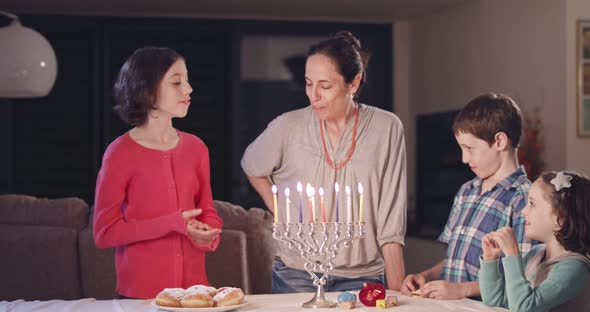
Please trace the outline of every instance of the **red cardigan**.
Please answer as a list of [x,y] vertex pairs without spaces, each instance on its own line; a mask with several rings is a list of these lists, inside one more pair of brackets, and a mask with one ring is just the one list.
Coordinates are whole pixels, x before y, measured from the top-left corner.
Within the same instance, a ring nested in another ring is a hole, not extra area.
[[223,224],[213,205],[210,180],[209,158],[207,147],[198,137],[179,131],[180,140],[174,149],[166,151],[154,150],[139,145],[126,133],[110,144],[103,157],[102,166],[97,178],[94,218],[94,238],[98,248],[115,248],[115,256],[117,277],[117,292],[124,296],[138,298],[153,298],[164,288],[187,287],[197,284],[208,284],[205,268],[205,252],[213,251],[218,247],[219,239],[210,246],[197,245],[190,238],[181,211],[197,208],[202,208],[202,214],[196,219],[219,229]]

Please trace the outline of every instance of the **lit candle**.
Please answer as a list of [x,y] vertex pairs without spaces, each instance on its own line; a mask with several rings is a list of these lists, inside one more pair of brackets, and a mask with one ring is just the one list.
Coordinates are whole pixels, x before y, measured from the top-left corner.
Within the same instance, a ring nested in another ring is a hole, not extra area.
[[287,186],[284,191],[285,195],[286,207],[286,222],[287,224],[290,223],[290,197],[289,199],[290,194],[290,190]]
[[345,190],[347,197],[347,222],[350,223],[352,222],[352,216],[351,197],[351,190],[349,186],[347,185],[345,186]]
[[307,184],[306,187],[306,193],[308,197],[308,205],[309,211],[310,223],[313,223],[315,219],[314,204],[312,201],[313,199],[313,187],[309,184]]
[[311,194],[311,204],[313,221],[316,222],[318,221],[315,204],[315,188],[313,187],[310,188]]
[[320,202],[322,217],[322,219],[325,224],[326,221],[326,215],[324,197],[324,191],[322,187],[319,188]]
[[299,223],[302,223],[303,216],[302,213],[302,191],[303,189],[302,184],[299,180],[298,182],[297,185],[297,190],[299,194]]
[[363,221],[363,187],[361,183],[359,181],[358,185],[359,199],[359,223],[362,223]]
[[336,216],[335,216],[337,224],[339,221],[339,190],[340,190],[338,182],[335,183],[336,202],[336,213],[335,211]]
[[272,187],[273,198],[274,214],[274,222],[275,224],[278,223],[278,215],[277,198],[277,187],[278,186],[274,185]]

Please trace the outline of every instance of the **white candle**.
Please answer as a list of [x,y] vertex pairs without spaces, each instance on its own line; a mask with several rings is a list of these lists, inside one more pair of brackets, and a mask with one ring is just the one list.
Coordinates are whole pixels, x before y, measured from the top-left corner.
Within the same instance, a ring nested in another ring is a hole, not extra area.
[[286,199],[285,198],[286,204],[286,222],[287,224],[290,223],[290,197],[289,199],[290,194],[290,190],[287,186],[284,191]]
[[351,197],[351,190],[349,186],[347,185],[345,186],[345,190],[347,197],[347,222],[350,223],[352,222],[352,216]]
[[301,223],[303,222],[302,219],[303,218],[302,213],[302,193],[303,187],[301,182],[299,181],[298,180],[297,186],[297,190],[299,194],[299,223]]
[[359,181],[358,185],[359,199],[359,223],[362,223],[363,221],[363,187],[361,183]]
[[340,190],[338,182],[335,183],[336,202],[336,221],[338,224],[339,220],[339,190]]
[[277,191],[277,187],[278,186],[274,185],[272,187],[273,198],[274,214],[274,222],[275,224],[278,223],[278,214]]

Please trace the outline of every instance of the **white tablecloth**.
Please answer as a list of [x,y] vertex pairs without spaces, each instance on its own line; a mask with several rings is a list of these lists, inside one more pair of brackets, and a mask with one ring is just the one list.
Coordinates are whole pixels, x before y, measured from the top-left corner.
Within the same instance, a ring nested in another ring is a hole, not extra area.
[[[68,312],[78,311],[99,312],[107,311],[118,312],[155,312],[159,310],[151,305],[152,300],[105,300],[83,299],[74,301],[53,300],[49,301],[28,301],[20,300],[9,302],[4,301],[0,302],[0,311],[5,312],[59,311]],[[384,311],[400,312],[404,311],[421,312],[428,312],[439,311],[443,312],[504,311],[509,311],[501,308],[491,308],[484,305],[480,302],[468,299],[456,300],[435,300],[419,298],[412,298],[393,291],[388,291],[388,295],[394,295],[398,297],[399,306]],[[279,311],[284,312],[302,311],[309,312],[315,310],[300,307],[302,303],[309,300],[313,297],[313,293],[300,293],[296,294],[276,295],[246,295],[246,305],[240,308],[235,312],[246,312],[250,311],[261,312],[271,312]],[[382,311],[375,308],[366,307],[357,301],[357,307],[353,311],[357,312],[366,311]],[[338,293],[328,293],[327,297],[336,302]],[[338,308],[332,309],[319,309],[319,311],[345,311]]]

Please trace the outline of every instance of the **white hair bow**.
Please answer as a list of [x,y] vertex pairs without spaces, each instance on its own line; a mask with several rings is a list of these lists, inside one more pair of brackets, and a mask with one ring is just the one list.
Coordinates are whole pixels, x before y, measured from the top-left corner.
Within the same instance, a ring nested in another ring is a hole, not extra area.
[[554,178],[550,181],[555,187],[556,191],[560,191],[563,188],[567,188],[571,187],[571,185],[570,181],[572,180],[572,176],[564,174],[563,172],[558,172],[555,178]]

